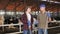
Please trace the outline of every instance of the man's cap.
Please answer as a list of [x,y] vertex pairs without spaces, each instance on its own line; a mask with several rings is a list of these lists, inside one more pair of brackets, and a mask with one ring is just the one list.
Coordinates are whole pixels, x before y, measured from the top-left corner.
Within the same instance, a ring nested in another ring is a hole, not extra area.
[[40,4],[40,7],[46,7],[45,4]]

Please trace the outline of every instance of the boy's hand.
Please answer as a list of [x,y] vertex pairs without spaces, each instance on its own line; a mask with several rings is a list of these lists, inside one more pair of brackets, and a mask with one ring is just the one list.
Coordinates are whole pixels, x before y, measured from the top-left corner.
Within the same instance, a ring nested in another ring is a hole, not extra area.
[[31,29],[31,26],[29,26],[29,29]]

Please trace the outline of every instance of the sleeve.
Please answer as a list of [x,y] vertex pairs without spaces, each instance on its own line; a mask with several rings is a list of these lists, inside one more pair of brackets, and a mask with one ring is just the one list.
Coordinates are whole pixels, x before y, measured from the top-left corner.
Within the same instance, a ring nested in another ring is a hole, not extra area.
[[49,13],[47,13],[48,18],[51,18],[51,14]]
[[32,19],[31,17],[31,22],[33,25],[34,20],[32,15],[31,14]]
[[40,20],[39,17],[40,17],[38,14],[37,18],[37,22],[41,21]]
[[21,21],[22,23],[26,23],[26,20],[24,19],[24,15],[21,16]]
[[49,12],[47,14],[48,18],[49,23],[51,20],[51,15]]

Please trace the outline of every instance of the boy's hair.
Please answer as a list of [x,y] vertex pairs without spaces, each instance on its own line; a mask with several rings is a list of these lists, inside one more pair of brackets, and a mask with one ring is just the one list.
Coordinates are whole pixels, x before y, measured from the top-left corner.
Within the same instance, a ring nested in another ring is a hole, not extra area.
[[26,6],[24,10],[25,13],[29,7],[30,9],[31,7],[31,6]]

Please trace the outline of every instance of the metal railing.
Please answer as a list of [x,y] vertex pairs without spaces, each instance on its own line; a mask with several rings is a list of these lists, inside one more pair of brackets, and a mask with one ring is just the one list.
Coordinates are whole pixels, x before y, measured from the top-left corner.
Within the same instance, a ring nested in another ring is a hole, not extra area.
[[[23,33],[23,31],[21,31],[22,26],[21,28],[21,26],[24,24],[22,23],[18,23],[20,24],[10,24],[0,25],[0,27],[3,26],[2,29],[3,27],[3,32],[4,30],[5,25],[6,26],[15,25],[19,25],[19,32],[13,32],[16,33]],[[33,31],[31,32],[38,31],[38,27],[35,27],[33,23]],[[50,29],[60,27],[60,26],[57,26],[53,27],[48,27],[48,29]],[[55,22],[60,23],[60,21],[52,21],[50,22]]]

